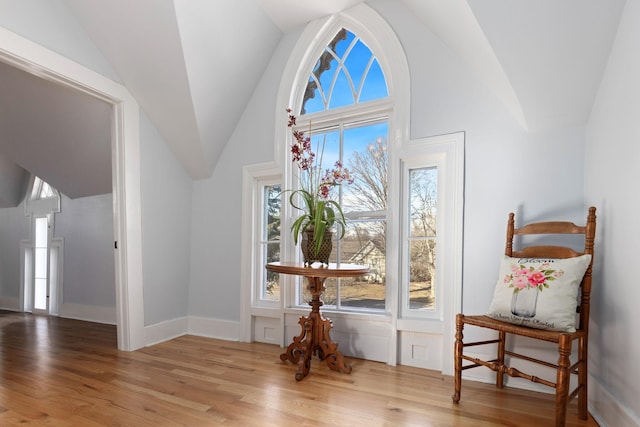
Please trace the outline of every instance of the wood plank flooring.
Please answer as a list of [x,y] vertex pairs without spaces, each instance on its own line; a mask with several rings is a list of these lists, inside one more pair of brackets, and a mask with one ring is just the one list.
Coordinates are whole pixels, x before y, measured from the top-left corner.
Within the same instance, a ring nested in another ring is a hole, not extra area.
[[[231,342],[193,336],[185,336],[134,352],[119,352],[116,347],[116,331],[114,326],[66,319],[0,311],[0,426],[26,425],[69,426],[338,426],[437,426],[478,427],[501,426],[536,427],[553,425],[554,405],[551,395],[512,389],[497,390],[494,386],[464,381],[460,405],[453,404],[450,397],[453,390],[452,379],[433,371],[348,358],[353,367],[352,375],[333,371],[315,357],[309,376],[299,383],[294,380],[295,366],[280,361],[281,348],[269,344]],[[567,419],[567,426],[577,427],[598,426],[593,420],[583,421],[577,418],[577,407],[573,401]]]

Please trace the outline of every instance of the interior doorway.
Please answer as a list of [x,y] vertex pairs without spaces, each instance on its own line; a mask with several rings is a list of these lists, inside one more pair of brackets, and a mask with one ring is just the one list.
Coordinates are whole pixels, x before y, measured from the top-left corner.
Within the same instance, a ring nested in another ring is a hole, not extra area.
[[111,130],[113,208],[115,265],[116,309],[116,321],[119,350],[133,350],[144,346],[144,307],[142,295],[142,257],[140,196],[139,139],[139,109],[137,103],[125,87],[67,58],[28,40],[0,26],[0,61],[28,73],[106,102],[112,105]]

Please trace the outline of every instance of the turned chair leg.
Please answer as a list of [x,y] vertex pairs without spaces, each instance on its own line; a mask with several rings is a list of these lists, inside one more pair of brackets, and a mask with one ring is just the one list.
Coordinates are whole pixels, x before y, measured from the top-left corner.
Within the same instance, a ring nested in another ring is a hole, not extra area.
[[497,358],[498,367],[496,379],[496,388],[503,388],[504,384],[504,375],[505,359],[506,337],[506,333],[502,331],[499,331],[499,338]]
[[569,372],[572,341],[567,335],[561,335],[559,341],[559,356],[556,387],[556,427],[561,427],[565,426],[570,376],[570,370]]
[[461,314],[457,314],[456,319],[456,328],[454,350],[454,392],[452,399],[454,403],[458,403],[460,399],[461,387],[462,362],[463,346],[463,330],[464,324],[463,320],[464,316]]
[[587,366],[588,360],[587,345],[587,338],[585,337],[579,339],[579,354],[580,362],[578,368],[578,385],[580,388],[578,394],[578,413],[580,418],[586,420],[588,417],[587,405],[588,405],[587,399],[588,381],[588,373]]

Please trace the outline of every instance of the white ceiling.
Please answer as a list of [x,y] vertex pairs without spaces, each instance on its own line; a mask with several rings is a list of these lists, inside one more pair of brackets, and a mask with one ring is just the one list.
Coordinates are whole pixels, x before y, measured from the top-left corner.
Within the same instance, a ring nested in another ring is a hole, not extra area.
[[[193,179],[209,177],[282,35],[314,19],[349,8],[363,0],[237,0],[231,1],[179,0],[60,0],[127,86]],[[399,0],[392,0],[406,7],[467,64],[481,81],[499,97],[523,127],[532,131],[585,124],[603,72],[625,0]],[[103,103],[18,73],[6,66],[0,67],[0,152],[15,163],[39,175],[71,198],[110,191],[109,163],[109,124],[102,121],[107,112]],[[40,161],[33,153],[46,153]],[[16,175],[15,182],[24,182]]]

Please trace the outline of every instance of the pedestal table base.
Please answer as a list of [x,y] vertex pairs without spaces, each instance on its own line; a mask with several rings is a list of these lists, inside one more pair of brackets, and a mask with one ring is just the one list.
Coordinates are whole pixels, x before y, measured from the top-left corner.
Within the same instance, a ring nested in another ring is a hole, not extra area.
[[307,277],[309,291],[311,292],[312,298],[309,304],[313,309],[308,316],[303,316],[298,320],[301,327],[301,332],[288,347],[285,353],[279,355],[282,361],[289,361],[298,365],[298,370],[294,376],[298,382],[308,375],[312,356],[316,355],[322,360],[326,360],[328,367],[336,371],[351,373],[352,367],[345,364],[343,354],[337,349],[338,345],[332,341],[329,334],[332,324],[331,320],[323,317],[320,312],[320,308],[323,304],[320,297],[324,289],[325,277]]

